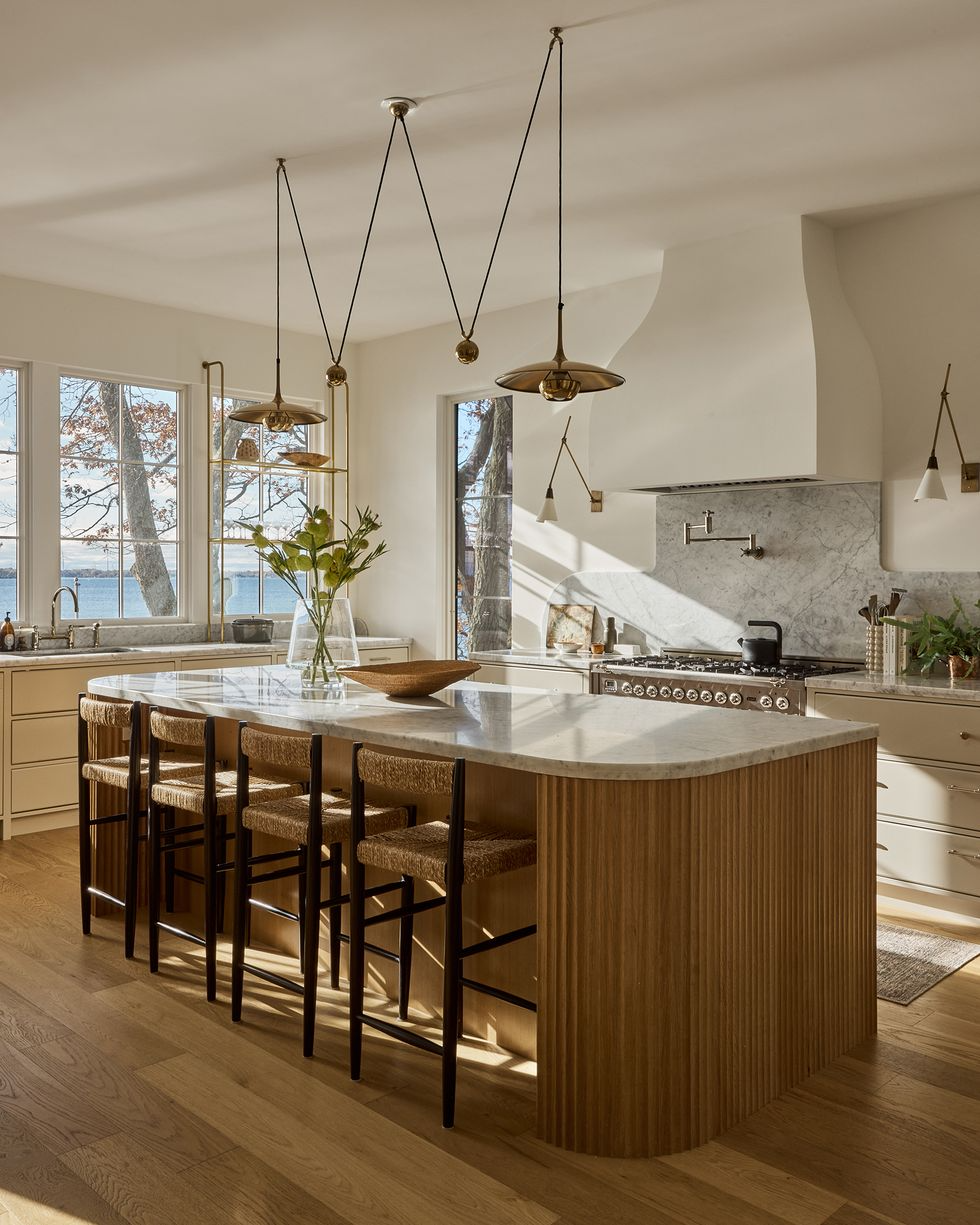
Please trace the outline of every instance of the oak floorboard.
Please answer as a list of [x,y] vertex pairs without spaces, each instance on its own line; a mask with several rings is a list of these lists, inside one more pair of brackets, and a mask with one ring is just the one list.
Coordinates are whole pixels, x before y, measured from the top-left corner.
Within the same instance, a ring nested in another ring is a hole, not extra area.
[[90,1225],[124,1225],[125,1219],[82,1180],[55,1158],[27,1167],[8,1176],[4,1175],[0,1189],[0,1201],[10,1216],[11,1225],[75,1225],[78,1221]]
[[186,1170],[182,1178],[198,1197],[199,1211],[203,1216],[210,1210],[205,1206],[214,1203],[226,1210],[237,1225],[276,1225],[288,1221],[290,1225],[347,1225],[347,1220],[302,1189],[268,1164],[244,1149],[238,1148]]
[[893,1217],[883,1215],[863,1208],[853,1203],[847,1203],[828,1219],[826,1225],[904,1225]]
[[0,1040],[16,1049],[22,1049],[69,1034],[71,1030],[49,1015],[40,1013],[34,1003],[8,984],[0,992]]
[[214,1201],[210,1202],[206,1218],[201,1214],[200,1201],[196,1193],[182,1181],[174,1178],[172,1166],[159,1160],[131,1134],[118,1133],[104,1139],[61,1155],[60,1160],[75,1176],[90,1187],[102,1201],[132,1225],[187,1225],[191,1222],[207,1221],[209,1225],[224,1225],[237,1219],[226,1208]]
[[489,1219],[504,1225],[551,1225],[556,1217],[488,1176],[466,1170],[463,1165],[400,1129],[381,1126],[351,1130],[345,1124],[342,1096],[310,1081],[306,1100],[289,1099],[289,1111],[239,1086],[195,1057],[188,1055],[140,1070],[138,1074],[206,1121],[221,1126],[239,1145],[267,1161],[356,1225],[375,1225],[379,1217],[427,1225],[481,1225]]
[[142,1079],[82,1038],[70,1035],[46,1043],[25,1053],[27,1059],[66,1090],[94,1103],[105,1117],[149,1154],[157,1164],[173,1172],[221,1154],[235,1146],[219,1130],[201,1123],[192,1115],[174,1106],[168,1097],[149,1088]]

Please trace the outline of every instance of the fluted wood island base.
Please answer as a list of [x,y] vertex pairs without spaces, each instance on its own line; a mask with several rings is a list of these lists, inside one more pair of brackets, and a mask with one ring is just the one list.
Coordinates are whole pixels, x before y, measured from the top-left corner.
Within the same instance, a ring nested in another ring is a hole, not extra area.
[[[602,697],[540,693],[465,683],[424,703],[395,704],[354,687],[343,704],[301,704],[284,669],[104,678],[89,687],[96,693],[218,715],[228,738],[238,717],[269,726],[323,731],[328,737],[328,781],[342,780],[354,739],[393,750],[470,758],[467,801],[473,818],[503,814],[504,824],[537,829],[537,991],[538,1131],[542,1139],[570,1150],[607,1156],[653,1156],[695,1147],[726,1130],[875,1031],[874,849],[875,729],[862,725],[622,702]],[[491,934],[534,914],[527,870],[471,891],[469,920]],[[487,997],[475,997],[466,1022],[529,1054],[535,1037]],[[417,957],[419,1003],[431,1007],[438,998],[438,922],[418,933],[434,959]],[[527,995],[533,967],[500,951],[492,980]]]

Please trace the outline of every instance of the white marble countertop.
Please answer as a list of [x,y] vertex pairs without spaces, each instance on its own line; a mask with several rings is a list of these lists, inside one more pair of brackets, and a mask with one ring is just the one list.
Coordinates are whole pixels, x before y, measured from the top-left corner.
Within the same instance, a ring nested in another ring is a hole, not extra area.
[[[130,659],[143,661],[164,660],[216,654],[227,657],[283,653],[288,649],[288,639],[275,639],[271,642],[242,644],[229,642],[180,642],[103,648],[95,651],[80,647],[70,651],[30,651],[0,652],[0,668],[63,666],[74,664],[91,665],[103,660],[115,664]],[[358,644],[363,650],[412,645],[412,638],[370,637],[358,637]]]
[[596,779],[651,780],[709,775],[877,737],[877,728],[869,724],[716,710],[654,702],[624,702],[596,695],[565,694],[465,681],[426,699],[392,699],[350,682],[343,700],[304,700],[297,675],[282,665],[249,668],[110,676],[89,682],[89,691],[104,696],[128,698],[169,708],[331,735],[339,738],[446,757],[460,757],[532,773]]
[[603,659],[612,657],[603,656],[581,655],[577,653],[562,654],[552,649],[543,650],[514,649],[471,653],[470,660],[483,664],[491,664],[556,667],[577,670],[588,670],[592,662],[599,662]]
[[915,672],[902,676],[889,676],[861,671],[834,676],[809,678],[806,683],[808,690],[815,690],[864,695],[923,699],[976,704],[980,703],[980,679],[974,678],[955,680],[943,675],[925,675]]

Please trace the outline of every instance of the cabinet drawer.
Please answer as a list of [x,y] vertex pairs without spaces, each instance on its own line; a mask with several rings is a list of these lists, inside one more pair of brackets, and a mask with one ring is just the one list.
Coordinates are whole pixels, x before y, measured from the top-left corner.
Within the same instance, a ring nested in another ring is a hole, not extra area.
[[11,764],[15,766],[27,763],[52,761],[74,757],[77,752],[77,716],[73,714],[15,720],[11,723]]
[[470,679],[482,682],[568,693],[588,693],[588,672],[556,667],[539,667],[519,665],[491,664],[482,666]]
[[171,671],[176,666],[173,659],[142,663],[129,662],[81,667],[42,669],[12,672],[11,715],[38,714],[73,711],[77,708],[78,694],[85,691],[90,680],[102,676]]
[[409,660],[409,651],[407,647],[392,647],[388,648],[359,648],[359,656],[362,664],[377,664],[393,662],[403,662]]
[[877,809],[880,816],[892,817],[980,832],[980,772],[936,766],[922,766],[879,758],[878,767]]
[[880,880],[922,885],[980,897],[980,838],[888,822],[879,820],[877,828],[878,854],[877,869]]
[[913,701],[823,693],[817,693],[812,704],[816,713],[824,717],[879,724],[878,748],[880,753],[902,757],[910,757],[980,766],[980,705]]
[[272,664],[274,658],[271,654],[241,655],[225,655],[203,656],[197,655],[179,660],[179,670],[183,671],[192,670],[217,670],[236,667],[249,667]]
[[11,773],[11,809],[13,814],[23,813],[46,809],[72,807],[77,804],[77,763],[73,761],[59,763],[12,768]]

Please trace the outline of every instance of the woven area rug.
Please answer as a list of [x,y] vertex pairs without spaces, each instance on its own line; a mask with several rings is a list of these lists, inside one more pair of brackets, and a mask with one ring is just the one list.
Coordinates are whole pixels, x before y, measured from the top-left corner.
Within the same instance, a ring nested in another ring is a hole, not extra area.
[[877,997],[906,1006],[932,987],[980,954],[980,944],[960,940],[877,921]]

